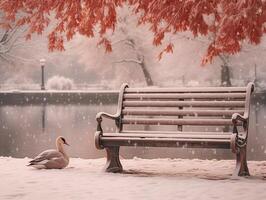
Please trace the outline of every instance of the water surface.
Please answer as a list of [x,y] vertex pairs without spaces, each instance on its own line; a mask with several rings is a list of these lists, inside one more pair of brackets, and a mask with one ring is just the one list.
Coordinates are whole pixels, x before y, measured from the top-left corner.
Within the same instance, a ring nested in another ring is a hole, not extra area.
[[[60,135],[64,136],[71,145],[67,150],[71,157],[92,158],[104,157],[106,152],[97,150],[94,146],[94,135],[96,128],[96,124],[95,117],[97,112],[102,111],[113,113],[117,112],[115,103],[110,105],[96,104],[89,104],[87,105],[48,105],[44,106],[40,105],[28,106],[0,106],[0,156],[25,157],[32,157],[46,149],[55,147],[55,138]],[[135,156],[146,158],[156,158],[161,157],[182,158],[221,159],[231,159],[235,156],[228,150],[202,149],[166,148],[128,147],[126,148],[122,147],[121,152],[121,156],[127,158],[131,158]],[[265,160],[266,154],[266,107],[264,99],[253,99],[251,108],[250,125],[250,133],[248,147],[248,160]],[[106,131],[115,131],[114,123],[110,120],[104,120],[103,124]]]

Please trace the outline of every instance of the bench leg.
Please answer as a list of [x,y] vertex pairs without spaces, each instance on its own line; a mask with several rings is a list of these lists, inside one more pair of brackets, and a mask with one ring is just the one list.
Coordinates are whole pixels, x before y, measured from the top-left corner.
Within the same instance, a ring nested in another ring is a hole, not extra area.
[[246,152],[246,147],[242,147],[244,148],[240,148],[239,152],[236,153],[236,168],[233,174],[233,177],[240,176],[250,176],[249,170],[247,165]]
[[122,165],[121,165],[119,157],[119,147],[106,147],[105,149],[107,153],[107,160],[105,168],[105,171],[108,172],[118,173],[123,171]]

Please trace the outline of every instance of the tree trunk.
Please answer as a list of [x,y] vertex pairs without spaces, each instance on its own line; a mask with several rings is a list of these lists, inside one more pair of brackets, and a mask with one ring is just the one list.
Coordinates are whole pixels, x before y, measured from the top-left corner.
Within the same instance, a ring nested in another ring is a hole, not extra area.
[[144,76],[147,86],[151,86],[154,85],[153,81],[149,72],[147,69],[144,59],[143,57],[143,60],[140,64],[141,68],[143,72]]
[[230,74],[230,70],[228,66],[226,65],[221,65],[221,86],[229,87],[232,86],[231,81]]

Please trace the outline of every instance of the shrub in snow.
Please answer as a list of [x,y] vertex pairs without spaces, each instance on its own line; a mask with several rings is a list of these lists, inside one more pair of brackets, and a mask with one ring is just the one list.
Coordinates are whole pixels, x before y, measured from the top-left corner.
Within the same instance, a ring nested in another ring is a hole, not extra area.
[[70,89],[74,88],[74,83],[72,79],[71,81],[71,79],[60,76],[54,76],[48,80],[47,83],[47,89],[62,90],[72,90]]

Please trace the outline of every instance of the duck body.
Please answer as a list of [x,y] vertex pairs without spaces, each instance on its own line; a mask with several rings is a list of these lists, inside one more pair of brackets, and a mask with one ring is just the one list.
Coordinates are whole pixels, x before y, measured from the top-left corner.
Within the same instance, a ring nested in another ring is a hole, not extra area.
[[65,157],[62,153],[54,149],[52,149],[44,151],[37,156],[32,160],[30,161],[29,166],[31,166],[38,169],[61,169],[66,167],[69,163],[69,159]]
[[32,160],[30,161],[28,166],[31,166],[38,169],[62,169],[66,167],[69,163],[69,158],[65,152],[63,146],[63,144],[67,144],[68,145],[65,140],[65,139],[60,136],[60,137],[57,138],[56,143],[57,149],[52,149],[46,150],[41,153]]

